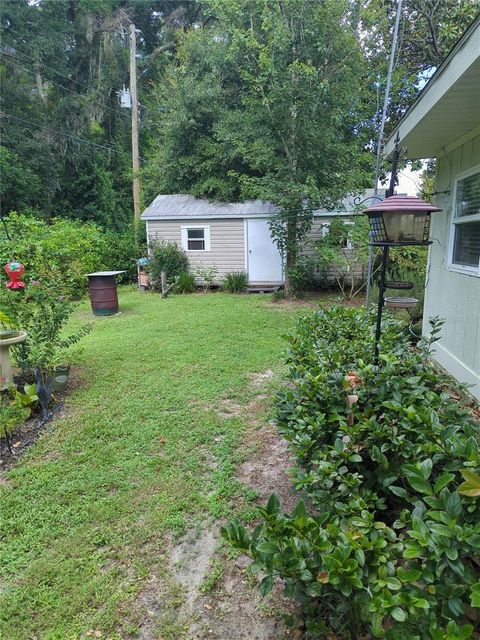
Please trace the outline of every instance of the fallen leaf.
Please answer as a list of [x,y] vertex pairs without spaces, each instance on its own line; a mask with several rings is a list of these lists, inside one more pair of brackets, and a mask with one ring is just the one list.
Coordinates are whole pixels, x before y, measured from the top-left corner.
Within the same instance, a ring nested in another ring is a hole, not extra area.
[[167,442],[166,438],[162,437],[160,438],[159,439],[159,443],[161,444],[165,444]]
[[211,610],[212,608],[212,606],[208,604],[204,604],[204,608],[208,610]]

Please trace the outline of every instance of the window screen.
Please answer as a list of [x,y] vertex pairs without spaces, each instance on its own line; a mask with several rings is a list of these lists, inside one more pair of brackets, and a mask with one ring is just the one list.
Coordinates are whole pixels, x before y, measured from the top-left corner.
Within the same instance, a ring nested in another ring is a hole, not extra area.
[[454,236],[452,260],[453,264],[479,268],[480,260],[480,171],[457,181],[454,215]]
[[205,229],[187,229],[187,245],[189,251],[195,250],[204,251],[205,249]]

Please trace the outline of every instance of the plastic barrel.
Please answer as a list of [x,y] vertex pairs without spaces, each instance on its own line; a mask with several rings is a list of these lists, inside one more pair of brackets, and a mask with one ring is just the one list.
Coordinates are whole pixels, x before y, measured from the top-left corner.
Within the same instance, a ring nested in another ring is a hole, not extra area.
[[91,307],[94,315],[99,316],[106,316],[118,313],[119,309],[116,279],[115,275],[89,275],[89,287],[91,303]]

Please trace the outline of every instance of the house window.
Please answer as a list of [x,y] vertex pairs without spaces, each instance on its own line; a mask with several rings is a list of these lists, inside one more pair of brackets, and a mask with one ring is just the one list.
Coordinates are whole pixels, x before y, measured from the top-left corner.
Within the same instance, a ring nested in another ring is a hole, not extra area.
[[182,248],[187,251],[210,251],[210,226],[200,226],[194,225],[192,226],[182,226],[181,228]]
[[456,182],[453,218],[452,222],[453,230],[451,253],[451,264],[452,268],[466,272],[480,274],[480,168],[479,166],[458,178]]

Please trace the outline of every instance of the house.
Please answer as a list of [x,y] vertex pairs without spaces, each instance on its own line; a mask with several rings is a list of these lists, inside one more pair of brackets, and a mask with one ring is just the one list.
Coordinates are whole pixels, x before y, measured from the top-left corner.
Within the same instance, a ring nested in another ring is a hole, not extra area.
[[[284,284],[283,262],[279,251],[271,236],[268,221],[278,210],[272,203],[255,200],[238,203],[211,202],[185,194],[168,195],[160,194],[141,215],[146,224],[148,243],[155,239],[175,243],[186,251],[192,268],[213,266],[217,269],[216,282],[220,283],[227,272],[242,271],[247,272],[250,288],[273,287]],[[336,211],[319,210],[315,212],[312,228],[304,244],[304,254],[311,254],[315,243],[328,231],[328,226],[332,219],[340,217],[348,221],[358,208],[355,203],[357,198],[346,198]],[[368,190],[357,199],[370,198],[374,190]]]
[[406,148],[408,159],[436,158],[436,176],[434,202],[443,212],[432,215],[431,226],[432,243],[429,250],[424,313],[424,333],[428,332],[429,318],[439,316],[445,319],[442,335],[434,356],[437,362],[459,381],[469,383],[474,396],[480,400],[480,15],[464,34],[423,89],[388,140],[385,147],[386,156],[392,154],[398,132],[400,147]]

